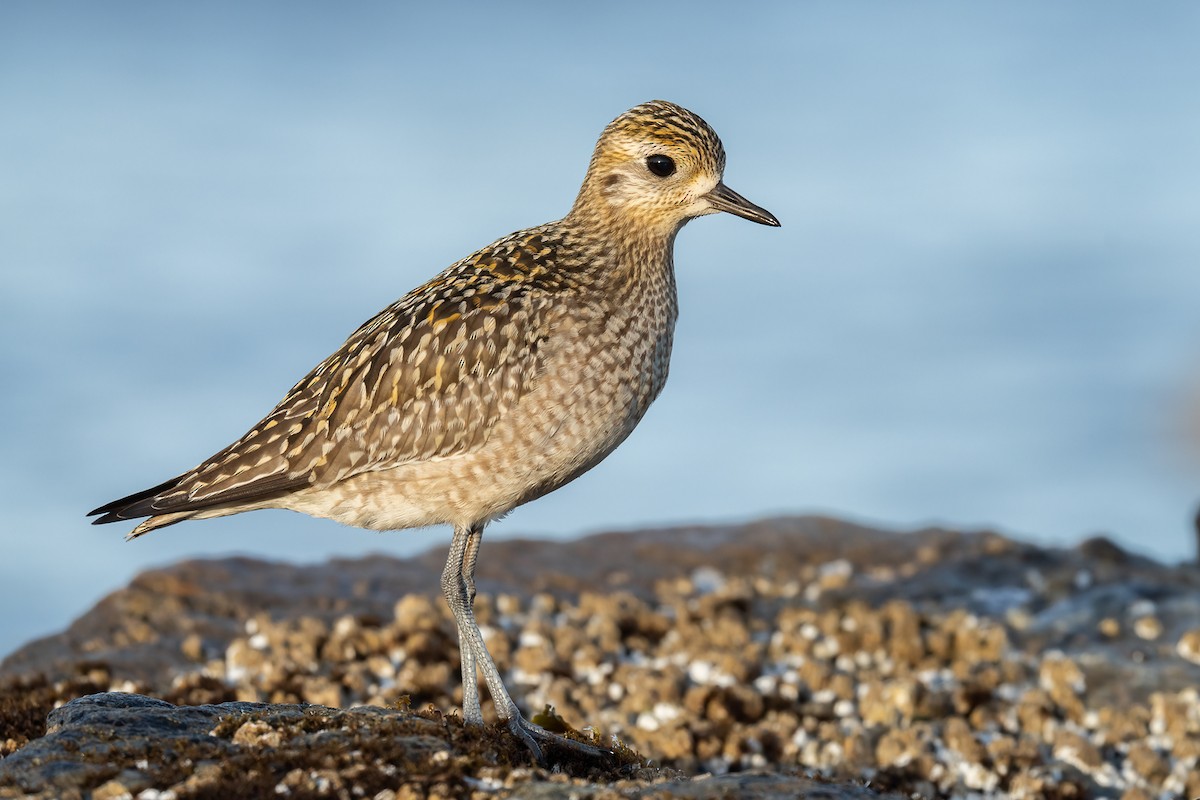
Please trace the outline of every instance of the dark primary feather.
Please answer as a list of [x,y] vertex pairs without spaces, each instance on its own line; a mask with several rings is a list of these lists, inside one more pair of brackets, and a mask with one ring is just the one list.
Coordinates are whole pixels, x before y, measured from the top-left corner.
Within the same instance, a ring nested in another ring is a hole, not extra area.
[[150,506],[154,498],[159,494],[175,487],[181,481],[184,476],[177,476],[158,485],[110,502],[89,512],[86,516],[104,515],[92,521],[92,524],[103,524],[139,518],[154,513]]

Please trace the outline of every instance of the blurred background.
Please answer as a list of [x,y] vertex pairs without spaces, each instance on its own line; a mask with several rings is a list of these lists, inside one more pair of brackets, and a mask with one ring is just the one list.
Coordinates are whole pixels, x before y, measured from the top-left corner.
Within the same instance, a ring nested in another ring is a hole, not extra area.
[[934,522],[1067,546],[1097,532],[1159,559],[1191,558],[1200,468],[1188,442],[1200,404],[1200,6],[1192,3],[686,3],[521,4],[16,2],[0,4],[0,425],[0,609],[0,654],[57,629],[146,566],[237,553],[299,561],[446,546],[448,530],[375,534],[278,511],[182,525],[124,545],[125,526],[88,527],[86,510],[184,471],[241,434],[364,319],[448,265],[507,232],[560,217],[571,205],[598,133],[618,113],[649,98],[669,98],[703,115],[725,139],[728,184],[783,220],[777,231],[726,216],[698,219],[680,235],[676,255],[682,309],[670,384],[632,439],[589,475],[489,528],[487,537],[571,537],[596,530],[816,512],[901,529]]

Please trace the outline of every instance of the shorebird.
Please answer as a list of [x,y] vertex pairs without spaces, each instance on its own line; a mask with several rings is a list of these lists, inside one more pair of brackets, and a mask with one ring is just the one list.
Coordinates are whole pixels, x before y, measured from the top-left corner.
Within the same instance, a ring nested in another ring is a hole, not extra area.
[[371,318],[287,393],[280,403],[244,436],[182,475],[95,509],[96,524],[150,517],[129,532],[127,540],[174,523],[269,508],[289,509],[363,528],[383,531],[450,523],[454,532],[440,586],[459,629],[464,723],[482,725],[477,668],[487,685],[500,718],[541,763],[543,744],[590,750],[527,721],[505,688],[473,615],[475,565],[485,524],[572,481],[602,460],[630,434],[666,382],[677,308],[672,245],[682,226],[695,217],[724,211],[764,225],[779,226],[777,218],[724,185],[725,152],[719,137],[701,117],[669,101],[652,101],[632,108],[609,123],[598,140],[579,194],[565,218],[511,234],[461,260]]

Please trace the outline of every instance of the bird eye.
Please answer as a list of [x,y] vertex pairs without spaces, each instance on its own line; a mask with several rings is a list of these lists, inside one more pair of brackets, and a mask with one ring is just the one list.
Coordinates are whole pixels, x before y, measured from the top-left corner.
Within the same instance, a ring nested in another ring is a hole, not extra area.
[[668,156],[658,154],[647,157],[646,162],[647,168],[655,175],[661,177],[667,177],[673,174],[676,170],[675,162]]

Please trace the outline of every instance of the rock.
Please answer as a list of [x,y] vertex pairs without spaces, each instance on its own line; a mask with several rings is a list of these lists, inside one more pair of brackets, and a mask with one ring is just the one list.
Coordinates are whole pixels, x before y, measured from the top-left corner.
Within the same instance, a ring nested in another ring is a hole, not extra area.
[[[14,796],[8,790],[47,796],[90,793],[92,800],[122,800],[151,787],[156,794],[227,796],[410,796],[408,781],[423,775],[436,775],[435,793],[448,797],[469,797],[481,780],[527,758],[522,746],[504,731],[466,729],[456,720],[378,708],[341,710],[294,704],[229,703],[186,708],[138,695],[106,693],[79,698],[51,713],[47,735],[0,763],[0,797]],[[862,787],[832,785],[805,778],[767,773],[730,775],[700,780],[672,780],[669,772],[650,770],[654,785],[620,792],[619,797],[726,798],[732,793],[746,798],[822,797],[875,799],[882,795]],[[594,779],[612,782],[642,765],[624,755],[606,769],[572,761],[569,755],[560,764],[564,774],[534,773],[504,797],[534,797],[549,800],[592,796],[601,789]],[[489,782],[498,789],[504,782],[492,777]],[[428,788],[427,778],[416,785]]]
[[1145,640],[1152,641],[1157,639],[1162,636],[1164,628],[1162,622],[1155,616],[1147,615],[1135,619],[1133,625],[1134,631],[1138,637]]
[[[1151,796],[1200,796],[1200,665],[1194,662],[1200,572],[1150,563],[1098,540],[1074,550],[1042,549],[988,533],[971,535],[933,529],[904,536],[810,518],[640,534],[609,534],[570,543],[490,542],[481,561],[477,612],[486,640],[518,703],[548,724],[586,726],[603,742],[621,741],[654,761],[622,748],[624,768],[564,762],[554,774],[537,768],[504,730],[462,728],[456,630],[437,592],[441,552],[409,561],[375,559],[299,568],[242,560],[191,562],[140,576],[61,634],[14,653],[0,669],[0,798],[26,794],[126,797],[258,795],[412,798],[797,796],[867,797],[880,790],[920,796],[1113,797],[1143,789]],[[1146,618],[1161,628],[1146,639]]]
[[1084,707],[1080,698],[1086,689],[1086,680],[1083,672],[1073,660],[1064,656],[1055,656],[1043,661],[1039,675],[1039,684],[1056,706],[1070,719],[1077,721],[1082,719]]
[[1200,665],[1200,628],[1192,628],[1184,633],[1179,639],[1176,648],[1177,653],[1181,657],[1194,664]]
[[[218,760],[228,753],[228,745],[208,734],[216,714],[215,707],[180,709],[165,701],[122,693],[107,693],[79,698],[51,712],[47,720],[47,734],[0,761],[0,786],[12,786],[27,792],[43,791],[51,787],[61,792],[93,790],[108,784],[124,769],[138,769],[140,761],[186,752],[192,761]],[[244,709],[235,706],[229,713],[239,713]]]
[[1150,785],[1161,785],[1170,773],[1170,767],[1167,761],[1157,752],[1145,742],[1136,742],[1130,749],[1127,755],[1127,762],[1132,770]]
[[1053,745],[1053,754],[1055,758],[1072,765],[1087,773],[1097,770],[1103,762],[1101,755],[1097,747],[1079,733],[1068,730],[1059,730],[1055,737]]

